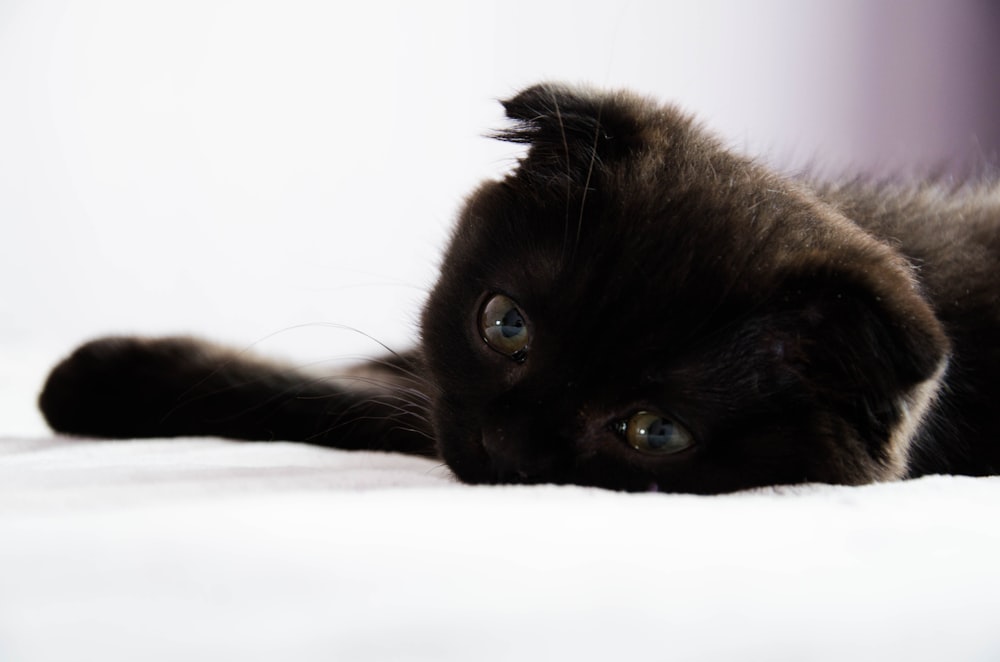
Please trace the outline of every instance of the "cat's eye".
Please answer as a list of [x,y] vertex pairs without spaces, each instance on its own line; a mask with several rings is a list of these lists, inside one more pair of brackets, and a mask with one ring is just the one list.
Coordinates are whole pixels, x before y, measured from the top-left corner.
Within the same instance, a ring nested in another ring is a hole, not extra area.
[[515,302],[507,296],[497,293],[487,300],[482,309],[480,317],[480,329],[483,339],[493,350],[519,361],[525,358],[530,338],[528,326],[524,316]]
[[644,453],[665,455],[680,452],[694,445],[694,440],[692,436],[681,424],[670,418],[655,412],[645,411],[638,411],[628,419],[619,423],[618,430],[629,444],[637,450]]

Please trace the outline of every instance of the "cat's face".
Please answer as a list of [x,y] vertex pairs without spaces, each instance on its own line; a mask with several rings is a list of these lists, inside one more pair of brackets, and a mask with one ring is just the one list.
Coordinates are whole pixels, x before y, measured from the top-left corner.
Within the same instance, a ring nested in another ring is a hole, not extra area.
[[810,481],[856,483],[901,476],[917,420],[933,394],[947,345],[933,315],[916,292],[906,263],[805,190],[725,151],[677,112],[625,94],[605,95],[539,85],[504,104],[519,126],[503,136],[531,146],[516,171],[504,180],[483,185],[467,203],[422,320],[423,354],[439,390],[432,415],[441,454],[459,478],[469,482],[553,482],[603,486],[618,489],[717,492],[758,485]]

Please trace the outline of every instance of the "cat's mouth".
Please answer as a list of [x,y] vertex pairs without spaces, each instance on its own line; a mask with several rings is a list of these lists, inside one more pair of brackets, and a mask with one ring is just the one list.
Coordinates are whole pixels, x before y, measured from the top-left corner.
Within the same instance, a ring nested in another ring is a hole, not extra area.
[[567,482],[566,474],[572,459],[565,454],[558,452],[558,447],[551,443],[541,444],[506,427],[485,427],[480,433],[480,445],[488,459],[491,467],[492,482],[515,484],[560,483]]
[[[579,442],[553,430],[539,429],[537,418],[529,417],[522,422],[508,415],[506,419],[493,425],[487,423],[477,432],[473,432],[468,446],[479,448],[474,461],[465,465],[460,477],[468,482],[503,484],[564,484],[577,483],[598,486],[605,485],[608,467],[601,463],[595,464],[593,453],[581,453]],[[632,491],[660,490],[660,486],[644,479],[626,488]],[[611,429],[610,423],[602,428]]]

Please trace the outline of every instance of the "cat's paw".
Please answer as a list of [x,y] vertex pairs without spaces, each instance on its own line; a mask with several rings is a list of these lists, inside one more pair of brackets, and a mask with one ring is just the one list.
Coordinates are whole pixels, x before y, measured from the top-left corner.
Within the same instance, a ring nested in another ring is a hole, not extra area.
[[39,406],[50,427],[59,432],[92,436],[117,437],[155,436],[161,433],[160,422],[183,392],[183,387],[176,376],[198,347],[196,341],[185,339],[150,340],[132,337],[111,337],[92,341],[80,347],[52,370],[39,397]]

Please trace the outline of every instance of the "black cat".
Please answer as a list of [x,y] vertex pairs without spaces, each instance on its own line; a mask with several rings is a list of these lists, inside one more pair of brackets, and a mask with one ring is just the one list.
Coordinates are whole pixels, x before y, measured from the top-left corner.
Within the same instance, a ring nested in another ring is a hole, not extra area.
[[351,373],[317,378],[189,339],[111,338],[86,344],[53,370],[39,401],[55,431],[114,437],[217,435],[237,438],[298,440],[340,448],[389,450],[440,456],[463,482],[574,483],[626,490],[720,492],[755,486],[813,481],[854,484],[941,472],[984,475],[1000,470],[1000,189],[996,184],[946,191],[935,185],[901,188],[860,183],[837,187],[784,178],[723,148],[678,110],[626,93],[603,93],[555,85],[538,85],[503,104],[515,125],[498,137],[530,146],[515,173],[482,185],[467,201],[422,317],[418,349],[369,362]]

